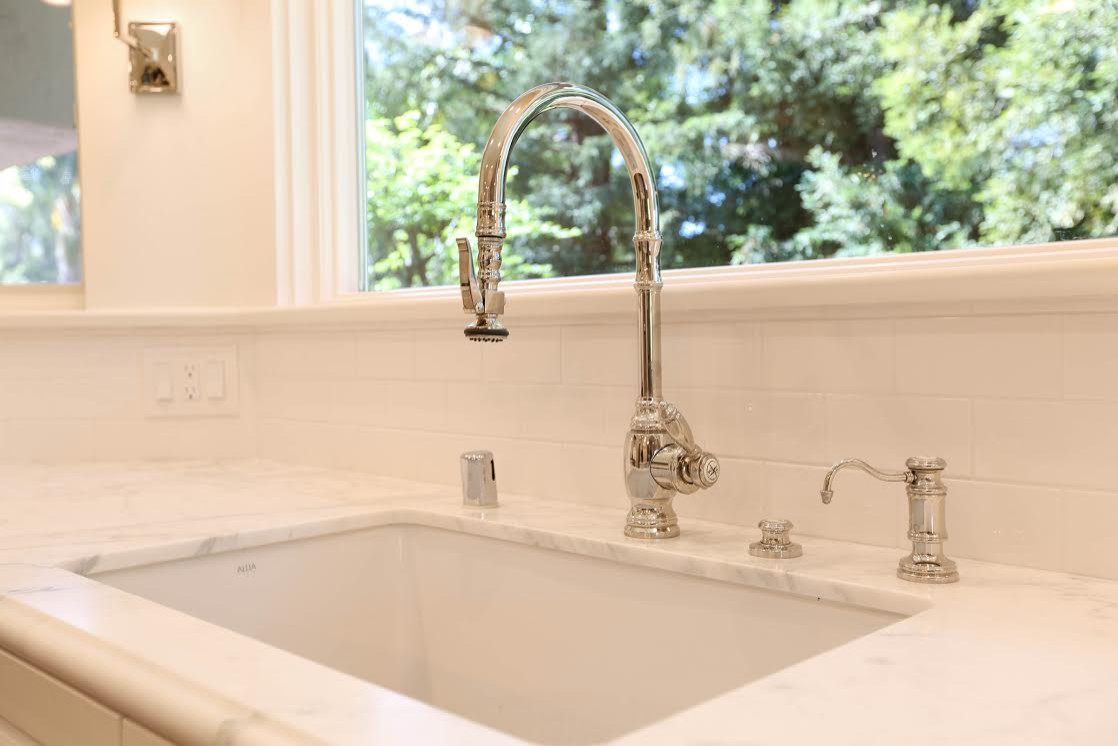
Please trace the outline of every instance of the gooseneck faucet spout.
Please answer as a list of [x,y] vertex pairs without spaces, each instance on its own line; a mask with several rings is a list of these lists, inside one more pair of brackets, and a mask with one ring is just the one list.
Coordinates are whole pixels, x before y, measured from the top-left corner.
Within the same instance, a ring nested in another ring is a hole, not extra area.
[[852,458],[843,460],[835,464],[824,477],[823,487],[820,491],[820,495],[824,504],[829,504],[833,497],[832,482],[837,473],[846,468],[855,468],[865,472],[882,481],[891,482],[902,482],[911,483],[914,478],[913,473],[907,470],[902,472],[888,472],[877,469],[862,460]]
[[504,310],[504,292],[499,290],[502,247],[505,237],[505,187],[511,152],[523,131],[538,115],[556,108],[570,108],[588,115],[608,133],[625,161],[632,190],[635,218],[634,242],[636,269],[639,398],[626,440],[625,483],[632,503],[625,532],[634,538],[669,538],[680,533],[671,500],[677,492],[689,493],[713,485],[720,473],[717,459],[697,446],[680,411],[661,399],[660,291],[661,287],[659,213],[655,184],[649,159],[635,127],[613,103],[597,91],[572,83],[558,82],[541,85],[522,94],[508,107],[495,124],[483,151],[479,181],[476,232],[478,250],[476,274],[468,238],[458,238],[460,289],[464,310],[475,317],[463,333],[473,341],[500,342],[510,335],[499,319]]

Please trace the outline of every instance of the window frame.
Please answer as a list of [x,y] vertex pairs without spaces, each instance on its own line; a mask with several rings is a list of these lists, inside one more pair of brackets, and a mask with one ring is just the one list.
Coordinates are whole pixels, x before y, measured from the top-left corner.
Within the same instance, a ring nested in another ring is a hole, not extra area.
[[[347,308],[440,307],[460,302],[457,286],[374,291],[363,289],[365,243],[363,109],[362,1],[356,0],[273,0],[274,53],[276,92],[277,274],[279,281],[279,305],[327,305]],[[1070,241],[778,263],[664,270],[666,306],[720,311],[801,306],[1022,301],[1082,297],[1118,296],[1118,236]],[[632,276],[625,273],[506,282],[518,312],[591,314],[615,309],[614,297],[631,295]],[[336,176],[352,171],[355,162],[360,170],[350,189]],[[331,188],[315,191],[307,175]]]
[[[0,312],[17,311],[58,311],[83,309],[85,305],[86,252],[84,235],[79,235],[81,271],[81,281],[74,283],[0,283]],[[77,42],[76,35],[73,31],[73,14],[71,9],[70,21],[71,41],[75,63],[77,58],[76,47]],[[78,136],[79,144],[76,153],[80,183],[82,153],[79,132]],[[77,119],[77,90],[75,82],[74,111],[75,123]],[[79,206],[79,211],[84,210],[84,199]]]
[[[86,249],[83,233],[79,237],[81,272],[81,281],[74,283],[0,283],[0,312],[12,310],[35,310],[42,311],[83,309],[85,305]],[[81,171],[81,149],[79,144],[77,152],[79,180]],[[78,210],[84,210],[84,200],[82,200]]]
[[352,249],[364,245],[364,156],[359,124],[364,119],[362,81],[359,66],[360,0],[271,0],[273,78],[274,166],[277,305],[315,305],[361,290],[362,253]]
[[0,285],[0,312],[15,311],[38,311],[79,310],[85,307],[84,283],[63,284],[59,283],[24,283]]

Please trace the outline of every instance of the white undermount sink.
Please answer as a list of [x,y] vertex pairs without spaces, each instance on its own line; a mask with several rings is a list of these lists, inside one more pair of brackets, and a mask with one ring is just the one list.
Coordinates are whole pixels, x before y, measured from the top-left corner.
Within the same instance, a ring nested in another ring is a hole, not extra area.
[[588,744],[609,740],[899,620],[899,615],[423,526],[402,523],[99,574],[96,579],[532,742],[547,744]]

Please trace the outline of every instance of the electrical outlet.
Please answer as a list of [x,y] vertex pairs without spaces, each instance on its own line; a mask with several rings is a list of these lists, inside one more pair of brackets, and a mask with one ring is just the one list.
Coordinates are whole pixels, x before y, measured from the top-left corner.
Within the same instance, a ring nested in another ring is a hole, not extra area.
[[143,378],[145,410],[149,416],[191,417],[236,415],[238,411],[238,391],[237,351],[235,345],[148,348],[144,350]]
[[199,381],[200,371],[200,366],[199,362],[195,357],[184,361],[181,367],[182,384],[181,399],[186,402],[197,402],[200,397],[199,393],[200,389]]

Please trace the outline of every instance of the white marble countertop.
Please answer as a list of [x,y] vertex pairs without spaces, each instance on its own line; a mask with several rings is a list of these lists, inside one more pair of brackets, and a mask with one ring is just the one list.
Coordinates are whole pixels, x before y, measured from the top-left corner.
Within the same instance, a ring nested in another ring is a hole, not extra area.
[[781,744],[983,744],[1094,744],[1118,742],[1118,720],[1111,711],[1118,700],[1118,583],[961,560],[962,583],[940,587],[909,584],[894,578],[897,550],[805,538],[803,559],[777,562],[753,558],[746,551],[754,530],[690,520],[681,539],[652,544],[622,537],[623,508],[604,510],[503,495],[501,509],[480,513],[463,509],[454,489],[359,474],[261,462],[2,467],[0,478],[0,646],[185,746],[308,744],[513,744],[521,741],[370,684],[97,583],[82,575],[354,528],[403,522],[417,523],[908,614],[909,618],[627,735],[615,744]]

